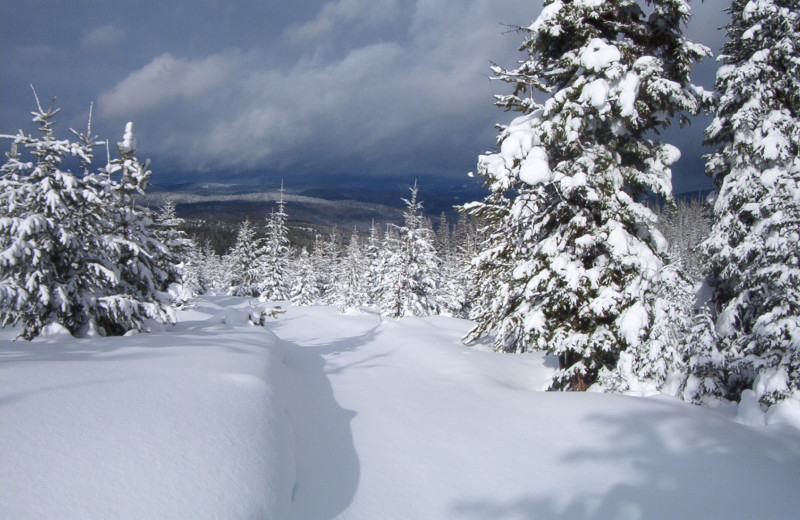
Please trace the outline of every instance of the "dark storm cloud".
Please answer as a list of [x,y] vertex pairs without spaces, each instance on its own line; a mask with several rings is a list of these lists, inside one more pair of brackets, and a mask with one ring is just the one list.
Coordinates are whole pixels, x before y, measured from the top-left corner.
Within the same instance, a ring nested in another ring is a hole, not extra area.
[[[537,16],[541,3],[510,0],[312,0],[289,2],[238,1],[148,2],[64,2],[33,1],[3,7],[0,35],[3,68],[0,121],[0,132],[9,132],[24,124],[32,103],[27,83],[34,83],[43,97],[59,95],[67,125],[79,126],[90,101],[97,101],[95,130],[114,140],[126,121],[134,120],[142,154],[152,157],[158,167],[184,177],[221,171],[291,173],[461,175],[474,167],[478,154],[492,147],[495,135],[494,124],[511,118],[491,105],[491,96],[508,88],[485,78],[491,61],[512,67],[519,57],[520,34],[508,33],[502,24],[527,25]],[[684,158],[676,169],[676,184],[691,189],[707,184],[700,165],[702,127],[695,125],[679,133],[667,133],[663,138],[681,141]],[[714,30],[726,21],[718,2],[694,3],[695,17],[687,36],[717,49],[722,36]],[[713,83],[714,63],[700,66],[696,80],[709,88]]]

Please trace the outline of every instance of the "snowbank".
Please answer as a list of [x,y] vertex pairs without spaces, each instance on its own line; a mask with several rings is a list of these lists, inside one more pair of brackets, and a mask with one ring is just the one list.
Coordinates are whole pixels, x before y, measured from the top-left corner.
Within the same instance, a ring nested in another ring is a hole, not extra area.
[[278,377],[283,353],[273,333],[247,323],[248,308],[242,299],[217,298],[198,302],[196,309],[180,313],[180,325],[160,332],[122,337],[79,340],[59,333],[31,342],[0,341],[2,393],[0,404],[0,517],[7,519],[107,519],[184,518],[269,519],[286,517],[294,479],[293,436],[274,382]]

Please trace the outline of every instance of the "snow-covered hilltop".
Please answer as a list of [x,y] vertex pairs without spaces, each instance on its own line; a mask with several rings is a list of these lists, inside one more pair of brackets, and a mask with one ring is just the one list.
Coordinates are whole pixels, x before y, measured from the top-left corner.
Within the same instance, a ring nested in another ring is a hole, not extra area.
[[0,340],[2,393],[0,404],[0,516],[5,519],[170,518],[354,518],[531,518],[792,519],[800,504],[794,485],[800,475],[800,432],[789,426],[753,427],[737,423],[732,410],[711,411],[659,395],[645,398],[604,394],[544,392],[555,366],[544,354],[501,355],[460,344],[470,322],[442,317],[390,319],[368,310],[342,315],[333,307],[292,307],[262,328],[249,320],[265,305],[238,297],[203,297],[178,314],[178,325],[122,338],[76,339],[56,331],[32,342]]

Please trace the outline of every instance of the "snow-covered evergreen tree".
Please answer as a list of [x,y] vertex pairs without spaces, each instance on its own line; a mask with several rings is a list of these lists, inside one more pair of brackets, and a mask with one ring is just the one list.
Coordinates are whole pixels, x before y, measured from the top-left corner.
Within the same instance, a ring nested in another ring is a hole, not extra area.
[[245,219],[239,229],[234,246],[223,260],[228,276],[228,293],[235,296],[257,297],[261,292],[260,286],[264,278],[264,271],[262,259],[262,240],[257,238],[255,232],[250,223],[249,219]]
[[272,212],[267,223],[267,235],[261,260],[264,265],[265,276],[261,283],[261,293],[259,297],[262,301],[275,300],[285,300],[290,297],[289,288],[289,279],[290,275],[289,256],[290,252],[289,247],[288,230],[286,224],[287,216],[285,209],[283,184],[281,184],[280,197],[277,207],[277,211]]
[[363,278],[363,289],[365,297],[364,305],[375,305],[378,300],[382,285],[381,262],[381,256],[383,248],[382,241],[379,235],[379,229],[374,220],[371,224],[369,236],[367,238],[363,254],[364,269]]
[[481,219],[470,218],[468,212],[461,210],[453,234],[453,238],[451,246],[455,253],[470,261],[477,256],[479,249],[479,244],[483,239],[479,237],[479,229],[483,226],[477,222]]
[[614,368],[601,370],[598,380],[603,389],[619,392],[631,391],[648,393],[657,392],[678,396],[686,378],[685,358],[686,354],[686,344],[690,341],[695,299],[692,283],[684,276],[680,263],[674,262],[663,267],[654,285],[656,295],[652,305],[652,313],[650,331],[646,339],[621,352],[618,363]]
[[448,316],[464,318],[469,318],[470,282],[469,262],[475,252],[471,244],[475,244],[470,227],[467,222],[467,217],[462,213],[459,219],[459,224],[463,229],[456,228],[457,234],[453,234],[445,214],[442,212],[436,236],[436,248],[437,254],[441,260],[439,291],[437,298],[440,304],[440,313]]
[[337,305],[340,299],[340,295],[337,291],[336,281],[340,278],[342,265],[341,260],[343,252],[342,249],[342,233],[335,225],[326,238],[319,237],[315,244],[314,251],[312,257],[316,267],[318,275],[318,282],[321,294],[321,303],[328,305]]
[[[635,0],[547,1],[539,17],[530,27],[519,29],[528,35],[521,49],[529,55],[516,70],[493,67],[496,77],[515,86],[512,94],[496,97],[500,106],[523,113],[498,135],[499,151],[480,157],[477,173],[485,178],[490,192],[485,201],[467,206],[472,215],[486,220],[486,248],[476,259],[478,298],[477,325],[468,340],[494,331],[497,350],[517,352],[544,348],[558,356],[561,366],[552,388],[583,390],[594,382],[600,369],[614,369],[622,351],[639,348],[651,335],[658,280],[665,242],[655,225],[656,217],[640,200],[648,192],[671,200],[671,165],[680,157],[677,148],[651,139],[652,131],[667,127],[675,119],[682,122],[701,109],[705,94],[689,82],[691,63],[709,54],[708,49],[685,40],[680,30],[691,12],[685,0],[650,0],[647,15]],[[534,90],[550,96],[542,105],[534,99]]]
[[471,219],[466,211],[461,210],[452,235],[450,257],[445,259],[447,278],[446,285],[452,286],[446,289],[446,296],[443,302],[448,313],[456,317],[469,318],[480,315],[480,301],[477,296],[478,280],[471,264],[478,254],[482,240],[479,236],[479,226],[476,219]]
[[306,306],[315,304],[320,300],[321,294],[318,279],[317,271],[307,250],[304,248],[297,257],[294,262],[294,282],[291,288],[290,299],[295,305]]
[[[107,249],[112,255],[119,273],[119,289],[123,295],[109,297],[109,315],[102,320],[113,325],[103,326],[106,330],[123,319],[131,322],[129,327],[118,327],[117,333],[121,333],[133,326],[140,328],[141,317],[159,311],[160,307],[147,302],[155,296],[163,295],[169,286],[180,281],[180,274],[176,268],[179,260],[158,238],[152,212],[148,208],[135,204],[135,197],[142,196],[152,174],[149,169],[149,160],[142,164],[136,157],[136,141],[133,135],[131,122],[126,125],[123,141],[117,143],[119,158],[113,159],[101,172],[106,179],[106,192],[111,194],[115,203],[107,203],[109,220],[114,229],[104,237]],[[131,298],[140,303],[138,311],[132,311]],[[132,322],[130,316],[138,316]],[[112,180],[118,176],[119,181]]]
[[[35,338],[48,324],[59,323],[74,334],[120,334],[132,329],[142,329],[147,318],[172,323],[174,316],[163,291],[179,277],[171,263],[159,261],[169,258],[168,250],[155,238],[149,212],[133,203],[132,194],[142,194],[151,172],[136,159],[131,123],[127,125],[123,141],[118,147],[121,156],[97,172],[92,171],[93,149],[101,143],[91,132],[91,116],[86,134],[76,133],[78,141],[56,139],[53,118],[60,111],[51,104],[45,109],[36,95],[37,107],[33,117],[42,135],[36,138],[21,131],[15,136],[0,178],[0,246],[0,320],[2,324],[23,323],[22,338]],[[77,157],[83,171],[79,176],[63,167],[64,159]],[[23,158],[23,150],[31,156]]]
[[206,288],[210,290],[228,290],[228,277],[225,271],[222,259],[214,250],[209,241],[207,239],[200,248],[199,255],[200,268],[207,283]]
[[418,188],[416,182],[411,189],[411,199],[403,199],[407,206],[404,216],[404,225],[399,228],[396,238],[389,233],[384,243],[383,269],[381,279],[384,285],[379,300],[382,312],[391,317],[435,315],[439,313],[440,307],[437,297],[439,289],[439,272],[441,261],[435,253],[433,230],[423,225],[422,204],[417,200]]
[[323,304],[329,304],[329,295],[332,291],[331,286],[332,281],[331,272],[333,268],[332,261],[329,257],[331,253],[328,250],[328,246],[332,244],[333,240],[326,240],[321,234],[316,233],[313,248],[310,254],[310,260],[313,266],[313,272],[315,274],[318,298],[318,303]]
[[357,230],[358,229],[354,229],[351,235],[349,244],[345,255],[342,259],[342,263],[339,276],[335,285],[335,290],[338,295],[339,306],[342,311],[362,305],[366,304],[369,299],[365,285],[365,269],[366,265]]
[[680,395],[684,400],[700,404],[708,404],[728,396],[727,368],[730,363],[730,350],[726,348],[727,339],[720,340],[718,336],[710,307],[704,304],[692,319],[691,328],[686,340],[687,351],[685,354],[688,374]]
[[[54,117],[59,111],[51,105],[45,109],[37,99],[37,110],[33,115],[42,135],[38,138],[20,132],[15,136],[2,171],[0,183],[0,199],[3,212],[1,223],[3,253],[0,257],[0,298],[2,302],[2,324],[23,322],[22,338],[35,338],[47,324],[57,322],[76,332],[91,320],[90,310],[83,311],[83,301],[91,301],[104,282],[111,284],[114,279],[113,268],[100,258],[94,261],[89,250],[100,245],[91,241],[103,234],[103,207],[97,202],[101,188],[94,177],[90,177],[84,189],[82,180],[70,171],[61,168],[64,158],[71,156],[74,149],[69,141],[57,139],[53,131]],[[91,163],[92,147],[101,143],[89,132],[87,142],[81,148],[88,157],[81,161],[85,166]],[[92,283],[96,271],[99,284]]]
[[710,210],[707,203],[699,200],[677,200],[675,204],[664,206],[658,215],[658,221],[659,228],[669,244],[668,255],[671,262],[678,263],[685,274],[692,282],[699,282],[704,278],[707,265],[706,260],[700,249],[700,244],[707,238],[710,228]]
[[445,212],[442,212],[439,221],[439,225],[436,234],[436,243],[435,243],[437,254],[444,260],[448,259],[451,253],[451,232],[449,223],[446,216]]
[[179,261],[183,261],[188,253],[194,246],[193,242],[180,227],[184,223],[183,219],[177,216],[175,201],[171,198],[167,198],[155,217],[155,227],[156,235],[167,248],[178,257]]
[[186,294],[196,295],[205,294],[212,286],[212,281],[206,270],[207,266],[206,260],[195,239],[190,239],[191,247],[186,253],[186,256],[181,266],[182,284]]
[[193,240],[189,238],[181,228],[184,222],[178,215],[175,205],[175,201],[171,198],[167,198],[155,216],[155,233],[159,240],[176,256],[179,263],[184,262],[195,245]]
[[717,349],[728,363],[716,377],[726,383],[725,397],[738,400],[743,389],[754,387],[762,404],[769,405],[793,395],[800,398],[800,224],[800,30],[800,3],[796,0],[733,0],[729,11],[733,19],[727,28],[728,40],[723,47],[722,66],[718,72],[716,86],[719,96],[716,118],[707,129],[707,142],[718,147],[706,165],[716,187],[713,228],[704,246],[710,258],[709,282],[714,289],[712,302],[716,329],[720,342]]
[[170,289],[177,299],[183,301],[195,295],[205,293],[208,283],[202,270],[199,250],[194,241],[187,236],[180,226],[184,223],[183,219],[177,216],[175,204],[173,198],[168,198],[155,216],[155,232],[157,237],[167,248],[173,260],[177,262],[175,266],[180,275],[180,284]]
[[441,262],[439,292],[437,299],[440,305],[440,314],[453,317],[469,318],[470,284],[470,274],[467,264],[463,262],[461,257],[452,254]]

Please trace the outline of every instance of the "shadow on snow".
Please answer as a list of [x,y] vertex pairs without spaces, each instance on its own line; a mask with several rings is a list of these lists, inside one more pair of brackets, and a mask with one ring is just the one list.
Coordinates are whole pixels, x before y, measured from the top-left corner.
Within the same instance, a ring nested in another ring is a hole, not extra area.
[[[287,412],[294,427],[296,439],[297,480],[294,491],[290,517],[303,520],[330,519],[345,511],[352,502],[360,480],[360,464],[350,425],[357,412],[341,408],[335,397],[329,376],[352,366],[331,367],[326,362],[344,352],[352,351],[373,341],[378,333],[380,323],[366,332],[315,345],[313,337],[308,345],[281,340],[284,351],[286,368],[281,391],[286,398]],[[277,322],[275,327],[267,327],[279,336],[281,324]]]
[[[730,420],[706,409],[686,410],[691,405],[664,402],[662,409],[635,410],[595,413],[584,420],[585,436],[594,436],[599,428],[603,449],[577,449],[565,452],[560,462],[574,472],[575,480],[581,480],[582,472],[594,467],[624,467],[633,477],[619,479],[604,491],[604,475],[595,476],[599,489],[575,488],[574,482],[568,481],[557,484],[564,491],[545,498],[530,495],[503,502],[493,497],[477,498],[457,503],[451,509],[454,517],[470,519],[587,520],[642,520],[646,519],[679,520],[690,518],[745,520],[756,518],[777,520],[797,518],[800,502],[796,484],[800,473],[800,442],[794,442],[743,426],[732,425]],[[531,475],[531,481],[542,481],[543,476]]]

